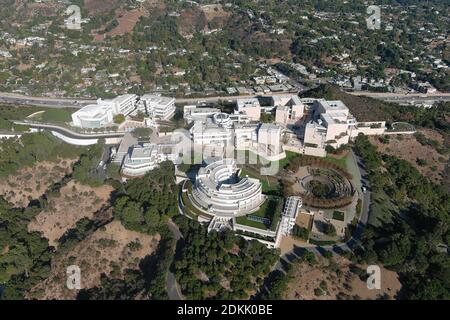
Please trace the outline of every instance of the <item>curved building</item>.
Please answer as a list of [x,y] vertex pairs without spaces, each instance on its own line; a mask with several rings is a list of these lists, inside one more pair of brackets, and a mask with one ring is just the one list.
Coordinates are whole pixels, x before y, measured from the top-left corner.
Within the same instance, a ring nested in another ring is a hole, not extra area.
[[229,114],[225,113],[216,113],[213,115],[213,119],[214,123],[228,129],[232,128],[233,124]]
[[84,128],[99,128],[107,125],[112,123],[114,114],[112,109],[108,105],[96,104],[91,104],[86,106],[72,114],[73,125]]
[[200,169],[197,175],[191,198],[193,204],[199,209],[210,214],[229,217],[245,215],[257,211],[265,200],[265,196],[262,193],[262,187],[259,180],[247,177],[239,177],[235,159],[223,159]]

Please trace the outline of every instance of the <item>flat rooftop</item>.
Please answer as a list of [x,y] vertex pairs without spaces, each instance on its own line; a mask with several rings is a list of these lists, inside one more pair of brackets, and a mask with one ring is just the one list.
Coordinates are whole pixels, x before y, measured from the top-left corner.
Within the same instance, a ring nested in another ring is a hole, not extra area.
[[330,112],[343,112],[348,113],[348,109],[347,107],[342,101],[338,100],[328,100],[320,99],[316,101],[324,108],[327,113]]
[[256,98],[249,98],[247,99],[237,99],[237,106],[238,108],[253,107],[259,107],[260,105],[259,100]]
[[145,95],[141,96],[141,100],[146,100],[151,102],[154,103],[162,105],[166,105],[170,104],[175,101],[175,99],[171,97],[166,97],[157,95],[149,94],[143,94]]

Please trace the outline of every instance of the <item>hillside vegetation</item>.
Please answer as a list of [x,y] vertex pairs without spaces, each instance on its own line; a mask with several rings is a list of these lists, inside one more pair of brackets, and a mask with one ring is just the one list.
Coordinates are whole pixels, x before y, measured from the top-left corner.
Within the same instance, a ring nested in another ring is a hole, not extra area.
[[363,159],[368,171],[368,177],[373,193],[385,192],[398,208],[399,212],[393,214],[392,221],[382,223],[379,227],[368,226],[363,235],[361,241],[362,246],[356,250],[356,257],[359,262],[374,263],[382,263],[385,267],[399,273],[402,285],[401,298],[414,299],[450,299],[450,256],[446,253],[438,250],[439,245],[450,245],[450,201],[449,194],[442,187],[431,182],[407,161],[379,153],[375,146],[370,143],[366,136],[359,136],[356,140],[356,151]]

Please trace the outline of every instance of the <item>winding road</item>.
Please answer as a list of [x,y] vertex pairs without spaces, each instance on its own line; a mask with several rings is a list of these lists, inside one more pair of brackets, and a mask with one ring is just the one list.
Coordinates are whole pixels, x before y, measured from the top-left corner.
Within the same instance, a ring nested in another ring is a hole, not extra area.
[[[184,300],[184,298],[181,292],[181,290],[178,283],[177,284],[176,278],[172,271],[169,270],[168,273],[166,287],[167,292],[170,300]],[[179,240],[183,238],[183,236],[180,231],[178,227],[172,220],[168,220],[168,226],[177,242],[177,244]]]
[[116,138],[124,136],[125,132],[118,132],[98,133],[86,134],[82,133],[78,133],[67,128],[60,126],[27,121],[12,121],[16,124],[30,126],[28,127],[39,129],[47,129],[58,132],[70,138],[77,139],[88,139],[111,138]]

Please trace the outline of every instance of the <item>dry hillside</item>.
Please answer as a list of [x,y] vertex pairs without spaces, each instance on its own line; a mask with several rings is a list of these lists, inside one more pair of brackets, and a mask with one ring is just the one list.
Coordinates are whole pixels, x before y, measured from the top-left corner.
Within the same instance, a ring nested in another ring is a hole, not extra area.
[[[290,281],[286,295],[286,298],[292,300],[324,300],[347,299],[377,299],[382,297],[386,298],[393,299],[401,287],[397,274],[384,268],[381,268],[381,290],[369,290],[365,281],[361,280],[358,275],[351,271],[351,262],[343,257],[335,256],[331,262],[327,259],[322,259],[318,265],[312,266],[306,263],[297,264],[294,266],[293,277]],[[367,266],[357,266],[364,272]]]
[[59,181],[67,174],[71,173],[75,159],[69,160],[64,159],[59,161],[58,163],[46,162],[42,162],[38,163],[32,167],[20,169],[17,174],[11,175],[3,179],[0,183],[0,195],[4,196],[6,200],[18,207],[26,207],[31,199],[37,199],[46,192],[47,188]]
[[[375,144],[380,152],[400,158],[405,160],[418,169],[421,174],[427,177],[432,181],[438,184],[442,183],[444,178],[444,173],[449,161],[449,154],[440,154],[432,146],[420,144],[413,135],[404,135],[400,136],[391,136],[388,143],[382,143],[379,138],[374,136],[370,137],[371,143]],[[439,132],[428,129],[419,129],[418,131],[423,134],[426,138],[431,139],[443,144],[443,137]]]
[[61,188],[59,196],[53,195],[48,200],[48,207],[37,215],[28,227],[29,231],[38,231],[42,233],[44,237],[48,239],[51,246],[57,247],[59,239],[63,236],[66,231],[76,226],[76,222],[83,218],[87,218],[92,219],[95,213],[108,203],[109,197],[113,189],[110,185],[105,185],[97,188],[93,188],[88,186],[82,185],[72,180],[65,186]]
[[151,253],[156,249],[160,239],[160,235],[152,236],[125,229],[119,221],[114,221],[99,229],[75,246],[71,251],[62,253],[57,253],[52,260],[51,271],[51,275],[46,279],[35,286],[28,295],[28,298],[39,299],[75,299],[78,293],[78,290],[71,290],[67,289],[66,284],[67,277],[66,272],[68,266],[73,265],[79,266],[81,270],[81,285],[82,289],[92,288],[100,285],[100,278],[102,273],[109,275],[113,274],[114,278],[121,278],[122,272],[126,269],[138,269],[140,260]]

